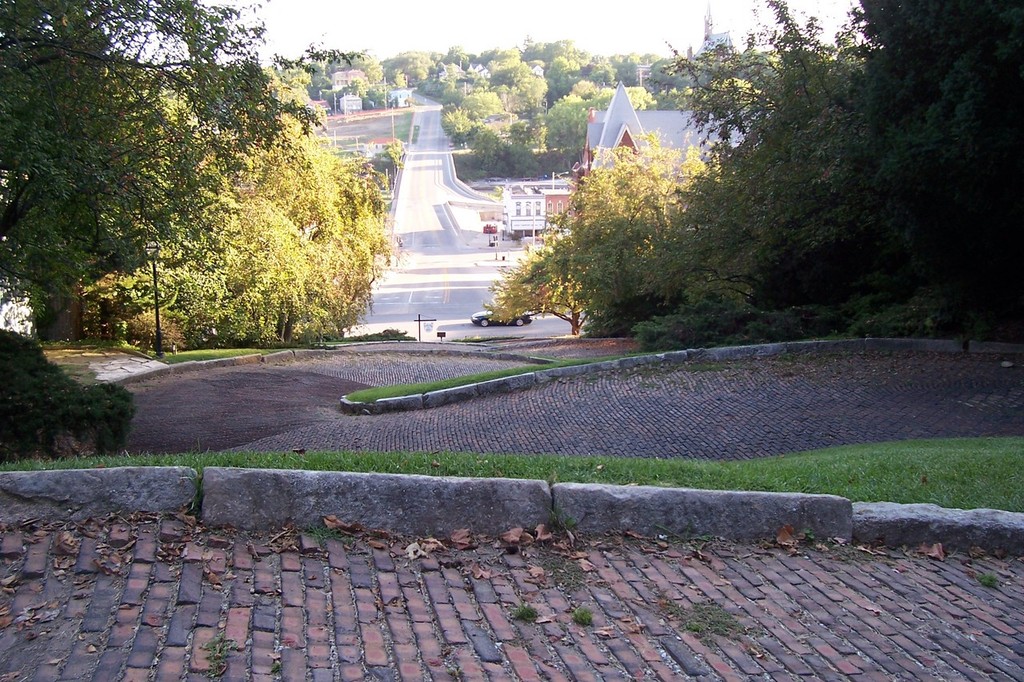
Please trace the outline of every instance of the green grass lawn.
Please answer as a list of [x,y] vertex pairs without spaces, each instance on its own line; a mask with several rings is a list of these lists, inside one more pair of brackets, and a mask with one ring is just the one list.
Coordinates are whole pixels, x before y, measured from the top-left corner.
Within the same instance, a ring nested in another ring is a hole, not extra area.
[[414,395],[507,377],[558,367],[571,366],[600,362],[604,359],[574,359],[572,360],[562,360],[541,364],[532,363],[522,366],[489,371],[470,375],[466,375],[438,381],[367,388],[349,394],[344,397],[357,402],[372,402],[386,398]]
[[35,470],[58,468],[183,465],[201,470],[205,466],[245,467],[412,474],[439,476],[527,478],[559,482],[580,482],[625,485],[648,485],[705,489],[835,494],[862,502],[932,503],[947,508],[991,508],[1024,513],[1024,437],[912,441],[840,447],[776,457],[730,462],[614,457],[535,456],[437,453],[192,453],[166,456],[122,456],[53,461],[30,460],[3,465],[0,470]]
[[276,352],[284,349],[228,348],[222,349],[205,349],[181,351],[175,354],[165,353],[161,361],[171,365],[190,361],[202,361],[258,354],[263,355]]

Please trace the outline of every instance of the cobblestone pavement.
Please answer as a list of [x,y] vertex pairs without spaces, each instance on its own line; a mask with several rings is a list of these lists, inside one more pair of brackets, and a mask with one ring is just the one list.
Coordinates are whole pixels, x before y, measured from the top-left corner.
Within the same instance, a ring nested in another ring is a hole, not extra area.
[[320,538],[288,532],[258,535],[203,529],[183,517],[110,519],[60,527],[30,524],[0,529],[0,681],[37,680],[299,680],[810,680],[1021,680],[1024,676],[1024,566],[1020,559],[962,555],[950,556],[846,546],[697,544],[620,536],[569,539],[564,533],[542,543],[510,545],[480,536],[417,540],[370,533]]
[[[200,527],[190,516],[99,519],[81,524],[0,526],[0,682],[67,680],[333,680],[920,680],[1024,680],[1024,563],[1020,557],[969,553],[944,555],[939,546],[895,550],[790,539],[749,545],[616,535],[586,538],[531,529],[539,542],[513,532],[503,540],[466,535],[435,539],[399,537],[345,528],[327,533],[289,529],[259,534]],[[216,370],[200,375],[154,378],[132,386],[139,408],[133,440],[137,449],[178,448],[174,439],[192,439],[201,447],[339,447],[359,449],[452,449],[742,458],[829,444],[943,435],[1023,435],[1024,390],[1019,367],[1002,367],[1000,358],[914,354],[828,355],[623,371],[573,378],[518,393],[420,412],[372,417],[342,417],[333,406],[341,392],[406,377],[461,373],[509,363],[495,358],[359,352],[325,361]],[[546,355],[581,354],[580,348],[530,346],[519,351]],[[191,425],[168,437],[167,423]]]
[[[754,359],[734,362],[651,366],[566,378],[520,392],[485,397],[430,410],[371,416],[343,416],[336,406],[341,395],[360,386],[431,380],[523,364],[494,357],[359,351],[321,360],[274,367],[256,365],[148,380],[132,386],[138,410],[128,445],[131,452],[198,450],[277,450],[438,451],[742,459],[848,444],[921,438],[1024,435],[1024,372],[1019,363],[1005,368],[1000,357],[921,353],[829,353]],[[545,355],[582,354],[580,347],[529,346],[518,351]],[[599,346],[588,351],[599,355],[608,349]]]

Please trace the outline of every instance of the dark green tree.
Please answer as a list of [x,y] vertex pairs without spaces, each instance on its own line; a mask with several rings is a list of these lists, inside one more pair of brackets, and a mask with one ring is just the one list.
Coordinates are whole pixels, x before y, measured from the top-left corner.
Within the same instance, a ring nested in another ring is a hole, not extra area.
[[879,219],[880,200],[870,183],[876,164],[864,151],[866,127],[853,103],[854,87],[863,63],[851,33],[838,46],[821,40],[816,21],[800,26],[781,0],[768,0],[777,24],[752,37],[745,49],[734,53],[706,53],[696,60],[679,59],[679,68],[695,85],[691,98],[698,119],[716,142],[707,171],[695,180],[687,197],[686,229],[676,235],[685,241],[675,248],[692,262],[677,269],[668,261],[659,270],[666,275],[666,291],[694,286],[693,273],[699,272],[703,287],[739,296],[765,310],[801,305],[839,305],[878,287],[878,274],[899,271],[900,252]]
[[952,0],[941,4],[918,0],[863,0],[863,25],[867,39],[864,108],[871,133],[872,150],[879,158],[878,186],[888,195],[887,218],[894,231],[909,238],[916,262],[945,294],[957,316],[966,321],[975,313],[1019,316],[1024,310],[1024,278],[1020,277],[1024,260],[1024,9],[1018,0]]

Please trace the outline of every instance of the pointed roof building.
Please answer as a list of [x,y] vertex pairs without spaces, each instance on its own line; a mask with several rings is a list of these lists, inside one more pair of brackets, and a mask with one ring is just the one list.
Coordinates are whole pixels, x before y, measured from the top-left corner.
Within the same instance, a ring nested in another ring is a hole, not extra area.
[[642,144],[645,135],[655,133],[663,147],[682,149],[701,145],[701,137],[691,112],[672,110],[637,111],[632,105],[624,85],[620,82],[606,111],[601,112],[591,109],[589,113],[584,151],[576,172],[582,176],[610,161],[599,152],[623,146],[636,149]]
[[710,1],[709,0],[705,17],[704,28],[704,40],[701,46],[696,53],[698,55],[706,51],[712,51],[720,47],[732,50],[734,47],[730,32],[714,32]]

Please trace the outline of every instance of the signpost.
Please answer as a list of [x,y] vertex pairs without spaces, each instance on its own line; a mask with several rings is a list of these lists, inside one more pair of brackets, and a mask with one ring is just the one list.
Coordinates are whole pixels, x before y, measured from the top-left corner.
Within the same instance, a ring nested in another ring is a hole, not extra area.
[[413,321],[417,322],[418,327],[417,336],[417,341],[422,341],[421,333],[422,331],[422,323],[428,323],[427,329],[428,333],[433,327],[429,324],[437,320],[434,318],[422,318],[420,314],[417,314],[417,318]]

